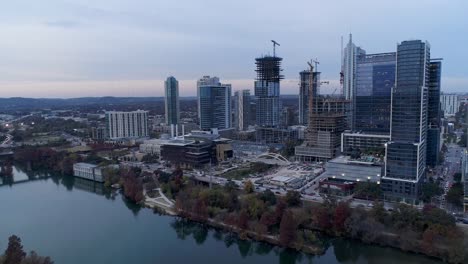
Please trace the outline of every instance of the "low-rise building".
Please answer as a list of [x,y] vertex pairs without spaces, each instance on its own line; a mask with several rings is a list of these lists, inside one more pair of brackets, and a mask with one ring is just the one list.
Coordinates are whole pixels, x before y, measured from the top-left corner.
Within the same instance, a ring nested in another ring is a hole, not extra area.
[[86,163],[77,163],[73,165],[74,176],[77,177],[86,179],[98,182],[104,182],[104,178],[102,173],[102,169],[97,165]]
[[365,181],[374,182],[380,185],[381,177],[383,170],[383,162],[379,159],[372,156],[368,156],[362,157],[358,159],[353,159],[349,156],[340,156],[327,162],[325,166],[325,171],[323,175],[326,178],[338,179],[344,181],[356,182]]

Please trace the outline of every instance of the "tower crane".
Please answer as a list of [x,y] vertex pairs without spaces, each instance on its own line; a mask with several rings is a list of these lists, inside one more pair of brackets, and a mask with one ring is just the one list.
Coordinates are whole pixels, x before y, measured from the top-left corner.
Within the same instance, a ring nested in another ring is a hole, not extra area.
[[274,47],[279,46],[280,46],[280,44],[274,40],[271,40],[271,41],[273,44],[273,57],[276,57],[276,48]]

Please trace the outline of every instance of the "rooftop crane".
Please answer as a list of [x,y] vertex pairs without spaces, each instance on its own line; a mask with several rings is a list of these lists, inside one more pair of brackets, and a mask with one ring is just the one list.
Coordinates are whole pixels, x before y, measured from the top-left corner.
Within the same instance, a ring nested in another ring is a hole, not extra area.
[[279,46],[280,46],[280,44],[274,40],[271,40],[271,41],[273,44],[273,57],[276,57],[276,48],[274,47]]

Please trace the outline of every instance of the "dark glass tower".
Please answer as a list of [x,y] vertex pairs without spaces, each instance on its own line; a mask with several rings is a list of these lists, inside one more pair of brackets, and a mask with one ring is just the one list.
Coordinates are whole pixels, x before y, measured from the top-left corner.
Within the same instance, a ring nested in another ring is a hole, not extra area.
[[175,77],[171,76],[166,79],[165,84],[165,110],[166,124],[170,125],[174,125],[178,124],[180,116],[179,99],[179,91],[178,82]]
[[265,127],[278,127],[280,123],[280,116],[281,104],[279,96],[280,96],[280,80],[284,78],[281,74],[281,64],[282,58],[274,56],[263,56],[265,57],[256,58],[256,66],[257,78],[255,82],[256,110],[256,122],[258,126]]
[[231,128],[231,84],[221,84],[218,77],[203,76],[197,83],[198,105],[198,112],[200,123],[200,129],[204,130],[217,129],[224,129]]
[[356,91],[352,100],[354,113],[353,115],[353,128],[356,131],[372,134],[390,134],[390,128],[391,91],[395,83],[396,53],[387,53],[360,55],[357,57],[356,76]]
[[441,80],[441,70],[442,64],[441,59],[435,59],[430,61],[429,72],[428,95],[428,124],[427,147],[427,166],[434,167],[436,166],[439,160],[440,140],[440,132],[441,134],[440,125],[441,111],[440,102]]
[[403,42],[397,46],[397,63],[396,84],[393,90],[392,95],[391,126],[390,131],[391,139],[386,148],[386,154],[385,175],[382,180],[382,187],[385,193],[386,197],[405,200],[409,202],[415,202],[418,198],[420,191],[420,184],[421,180],[425,174],[426,162],[426,153],[428,90],[430,54],[430,48],[428,43],[417,40]]

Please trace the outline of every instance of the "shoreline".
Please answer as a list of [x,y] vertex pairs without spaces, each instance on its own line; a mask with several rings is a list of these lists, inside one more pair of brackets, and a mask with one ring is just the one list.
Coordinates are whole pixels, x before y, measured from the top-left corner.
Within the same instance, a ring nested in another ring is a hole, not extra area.
[[[283,248],[287,248],[308,254],[320,256],[324,254],[326,250],[322,245],[322,247],[311,245],[301,245],[298,249],[296,241],[293,245],[286,247],[281,244],[278,236],[270,235],[258,235],[254,230],[243,230],[235,226],[230,225],[210,219],[203,221],[194,220],[189,216],[184,216],[172,209],[159,205],[152,207],[142,203],[143,207],[149,208],[162,214],[176,218],[178,217],[187,220],[219,229],[227,233],[234,233],[241,239],[267,243],[273,246],[277,246]],[[434,255],[429,255],[419,251],[405,250],[397,246],[390,244],[374,243],[370,243],[357,239],[352,238],[345,236],[340,236],[328,234],[321,230],[312,230],[314,231],[328,236],[333,239],[340,238],[358,242],[367,245],[393,249],[406,253],[418,255],[443,262],[444,263],[451,263],[440,256]],[[391,238],[395,240],[400,239],[399,235],[391,233],[383,233],[380,235],[384,240]]]

